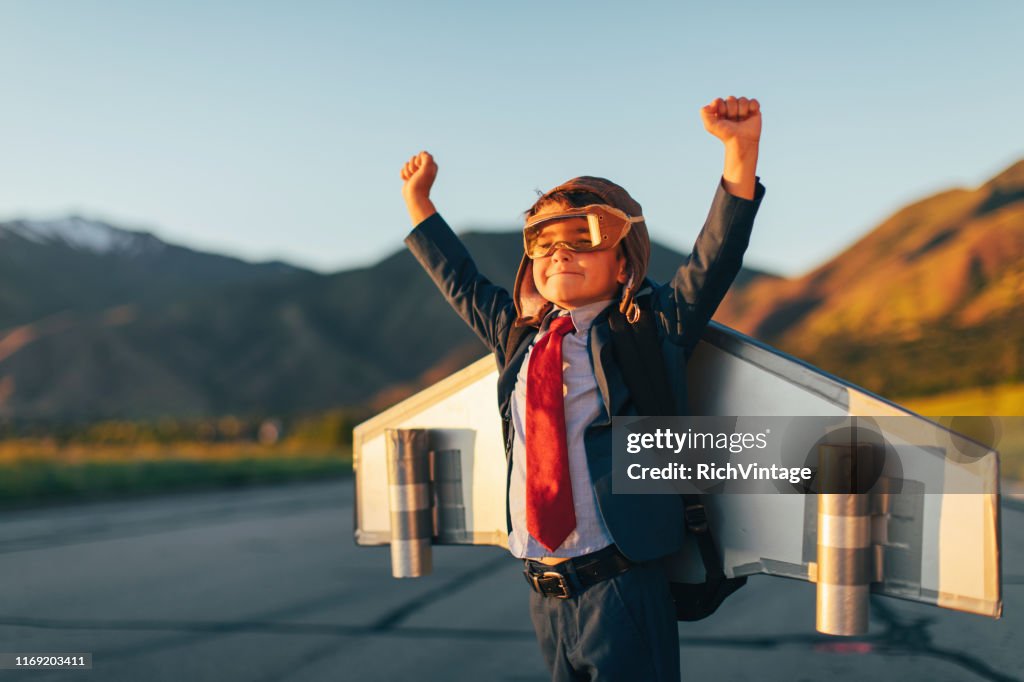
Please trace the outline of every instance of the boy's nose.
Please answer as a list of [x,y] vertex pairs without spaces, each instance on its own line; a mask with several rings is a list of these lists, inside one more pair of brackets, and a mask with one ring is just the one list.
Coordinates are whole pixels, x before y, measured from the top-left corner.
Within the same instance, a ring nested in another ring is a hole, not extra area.
[[556,262],[571,261],[572,257],[572,252],[563,246],[559,245],[555,249],[552,255],[552,260]]

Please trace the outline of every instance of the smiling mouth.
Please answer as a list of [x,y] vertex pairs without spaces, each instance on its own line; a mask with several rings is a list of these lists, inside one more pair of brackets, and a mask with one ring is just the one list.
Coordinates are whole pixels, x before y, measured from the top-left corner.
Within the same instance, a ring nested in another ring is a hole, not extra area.
[[582,273],[577,272],[565,271],[562,271],[549,274],[548,277],[549,278],[559,275],[575,275],[582,276]]

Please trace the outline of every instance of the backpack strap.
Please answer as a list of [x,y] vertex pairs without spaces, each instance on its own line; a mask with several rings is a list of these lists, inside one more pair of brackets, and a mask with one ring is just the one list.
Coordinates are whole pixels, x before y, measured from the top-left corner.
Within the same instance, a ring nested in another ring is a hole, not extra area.
[[527,336],[537,333],[537,328],[526,325],[520,326],[513,326],[506,340],[505,349],[505,362],[508,363],[510,359]]
[[613,308],[608,318],[611,335],[613,354],[622,372],[623,377],[638,413],[645,416],[671,416],[675,414],[675,402],[669,381],[652,312],[649,308],[649,295],[636,300],[641,307],[639,320],[631,325],[617,308]]
[[[649,303],[649,295],[636,299],[641,311],[639,320],[631,325],[616,307],[608,314],[614,356],[622,371],[622,375],[638,413],[645,416],[672,416],[676,413],[674,397],[668,379],[657,331]],[[706,509],[698,495],[683,494],[684,516],[688,531],[694,536],[705,568],[707,588],[710,593],[717,593],[727,579],[708,522]]]
[[720,583],[726,580],[722,563],[711,533],[707,518],[706,510],[698,495],[683,494],[684,516],[687,528],[694,536],[705,568],[706,581],[713,592]]

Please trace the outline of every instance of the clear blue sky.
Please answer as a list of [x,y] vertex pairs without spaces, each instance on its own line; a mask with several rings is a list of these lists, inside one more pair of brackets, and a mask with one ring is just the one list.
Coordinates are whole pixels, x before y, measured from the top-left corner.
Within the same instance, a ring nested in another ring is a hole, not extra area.
[[440,166],[435,202],[455,228],[512,229],[535,194],[578,174],[604,175],[623,185],[643,204],[654,238],[686,250],[700,227],[721,168],[720,144],[703,131],[697,109],[716,95],[756,95],[765,111],[760,173],[768,189],[746,262],[795,275],[836,253],[901,204],[951,185],[975,185],[1024,155],[1024,59],[1020,51],[1023,2],[605,2],[374,2],[0,1],[0,219],[82,214],[153,231],[168,240],[254,259],[280,257],[325,271],[365,264],[401,247],[408,225],[400,195],[399,167],[421,147],[433,151]]

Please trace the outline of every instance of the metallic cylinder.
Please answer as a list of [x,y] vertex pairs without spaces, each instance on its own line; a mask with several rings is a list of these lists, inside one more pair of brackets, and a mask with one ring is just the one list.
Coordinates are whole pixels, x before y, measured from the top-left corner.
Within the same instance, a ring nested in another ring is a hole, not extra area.
[[472,543],[472,535],[467,530],[461,464],[461,452],[456,449],[440,449],[432,452],[432,482],[434,494],[434,526],[436,530],[438,542],[443,544]]
[[397,578],[418,577],[429,574],[432,570],[433,511],[431,502],[429,442],[428,431],[423,429],[389,429],[386,435],[389,490],[389,501],[391,516],[391,552],[393,576]]
[[872,546],[871,507],[869,494],[837,491],[857,490],[857,445],[822,445],[819,450],[820,472],[825,472],[825,492],[818,494],[817,586],[816,629],[822,633],[847,636],[862,635],[868,633],[870,583],[874,580],[874,550]]

